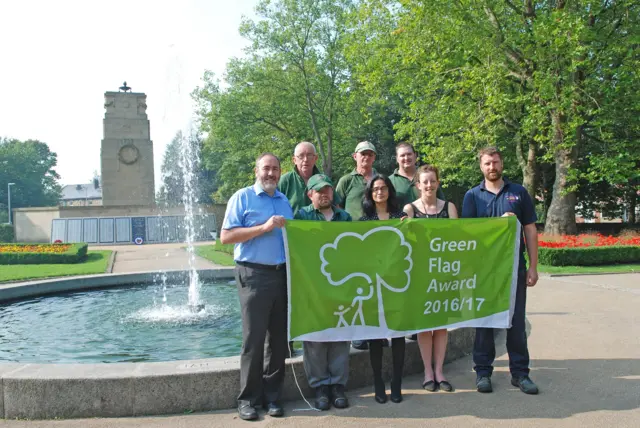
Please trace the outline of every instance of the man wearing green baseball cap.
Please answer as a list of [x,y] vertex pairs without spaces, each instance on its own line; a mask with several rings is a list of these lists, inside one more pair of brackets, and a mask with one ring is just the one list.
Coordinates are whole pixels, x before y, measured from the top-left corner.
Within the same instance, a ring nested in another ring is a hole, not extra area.
[[356,168],[350,173],[342,177],[339,181],[336,187],[336,193],[339,200],[346,211],[355,219],[362,217],[362,202],[366,186],[376,173],[373,167],[377,152],[375,147],[370,141],[363,141],[358,143],[352,156],[356,163]]
[[[335,408],[345,408],[349,405],[344,390],[348,379],[350,342],[316,342],[304,341],[303,346],[303,361],[306,374],[310,387],[316,390],[315,407],[320,410],[328,410],[332,403]],[[312,203],[301,209],[295,214],[294,219],[316,221],[352,221],[351,215],[333,204],[333,185],[331,179],[323,174],[317,174],[310,177],[307,183],[307,194]]]

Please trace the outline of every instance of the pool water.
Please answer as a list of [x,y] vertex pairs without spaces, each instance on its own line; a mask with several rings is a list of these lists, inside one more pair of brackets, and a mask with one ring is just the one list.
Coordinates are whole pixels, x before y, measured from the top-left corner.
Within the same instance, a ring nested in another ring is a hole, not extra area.
[[187,285],[179,285],[144,285],[69,293],[59,295],[39,297],[8,304],[0,304],[0,362],[65,363],[90,363],[145,362],[196,359],[240,355],[242,329],[236,287],[226,282],[202,284],[200,297],[206,308],[198,312],[191,311],[187,304]]

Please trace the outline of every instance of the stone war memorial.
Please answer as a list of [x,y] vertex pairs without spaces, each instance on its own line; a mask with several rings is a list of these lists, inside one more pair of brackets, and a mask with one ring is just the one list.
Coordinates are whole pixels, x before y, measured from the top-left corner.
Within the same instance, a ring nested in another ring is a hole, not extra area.
[[131,92],[129,87],[123,85],[124,91],[105,93],[105,116],[103,122],[104,136],[101,146],[101,163],[103,194],[103,206],[133,205],[140,206],[153,206],[155,202],[154,181],[153,144],[150,138],[150,124],[146,112],[146,94]]
[[[16,242],[86,242],[90,244],[117,244],[175,242],[184,242],[186,238],[184,225],[185,209],[181,206],[164,208],[155,205],[154,150],[151,135],[151,125],[147,115],[147,94],[140,92],[134,92],[125,81],[118,91],[106,91],[104,97],[103,138],[101,142],[101,203],[89,206],[65,206],[14,209]],[[194,239],[199,241],[210,240],[215,234],[224,215],[225,205],[195,207],[194,218],[196,232]]]

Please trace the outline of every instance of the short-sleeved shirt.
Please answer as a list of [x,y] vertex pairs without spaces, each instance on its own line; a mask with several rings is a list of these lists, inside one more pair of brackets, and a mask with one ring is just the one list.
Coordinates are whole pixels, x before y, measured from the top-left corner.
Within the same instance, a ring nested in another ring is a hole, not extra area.
[[[408,216],[405,212],[399,211],[400,212],[395,212],[389,213],[389,219],[396,219]],[[377,212],[370,216],[364,215],[358,220],[363,221],[367,221],[380,220],[378,216]]]
[[[286,196],[290,203],[294,214],[300,209],[312,203],[307,194],[306,185],[296,166],[294,170],[286,173],[281,176],[278,186],[278,190]],[[314,164],[312,175],[319,174],[320,172],[318,168]]]
[[[326,221],[324,214],[320,211],[314,208],[313,204],[309,205],[301,209],[295,214],[294,218],[300,220]],[[341,209],[336,206],[332,206],[334,214],[330,221],[352,221],[352,217],[346,211]]]
[[399,169],[396,168],[393,173],[389,178],[395,190],[398,203],[403,207],[408,204],[416,200],[420,197],[420,191],[416,188],[415,179],[411,180],[406,177],[399,174]]
[[[277,190],[272,197],[258,186],[254,185],[239,190],[232,196],[228,202],[222,229],[232,229],[240,227],[251,227],[266,223],[272,215],[280,215],[287,219],[293,219],[293,213],[290,205],[285,195]],[[266,233],[242,243],[235,244],[234,251],[234,260],[255,263],[270,265],[282,264],[286,261],[283,237],[281,228],[275,228],[270,232]]]
[[[352,172],[340,178],[335,190],[337,197],[336,203],[340,203],[353,219],[359,219],[362,215],[362,203],[367,183],[366,179],[354,169]],[[377,173],[374,168],[373,173],[374,177]]]
[[[537,217],[532,199],[526,189],[521,185],[504,179],[504,184],[501,190],[496,194],[486,189],[485,180],[479,185],[467,191],[464,197],[461,216],[463,218],[500,217],[507,212],[513,212],[523,226],[525,226],[536,222]],[[524,233],[522,233],[520,246],[521,256],[521,266],[524,267]]]

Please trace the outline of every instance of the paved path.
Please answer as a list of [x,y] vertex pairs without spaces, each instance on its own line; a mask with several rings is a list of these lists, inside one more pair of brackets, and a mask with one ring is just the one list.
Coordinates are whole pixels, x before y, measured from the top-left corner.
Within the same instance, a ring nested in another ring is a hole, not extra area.
[[352,407],[347,410],[323,412],[297,412],[292,409],[305,407],[303,402],[286,403],[287,417],[280,419],[265,417],[254,423],[240,421],[233,410],[199,414],[157,417],[52,421],[0,421],[1,428],[119,428],[282,427],[364,427],[401,427],[406,428],[432,426],[445,427],[573,427],[577,428],[611,426],[619,428],[640,426],[640,274],[583,276],[544,279],[529,293],[528,318],[531,328],[529,341],[532,358],[532,377],[541,387],[541,395],[528,397],[509,385],[508,364],[503,344],[498,350],[493,394],[479,394],[473,390],[475,376],[471,371],[472,361],[467,357],[446,366],[449,379],[457,388],[455,393],[428,393],[420,389],[420,376],[407,377],[403,385],[404,403],[379,405],[373,401],[371,388],[349,391]]
[[[166,244],[148,244],[139,246],[135,245],[101,246],[91,246],[89,250],[108,250],[117,251],[112,273],[124,273],[141,272],[165,270],[184,270],[189,269],[189,256],[185,248],[185,243],[168,243]],[[208,269],[222,267],[203,258],[195,256],[196,261],[195,265],[197,269]],[[215,242],[199,242],[194,245],[211,245]]]

